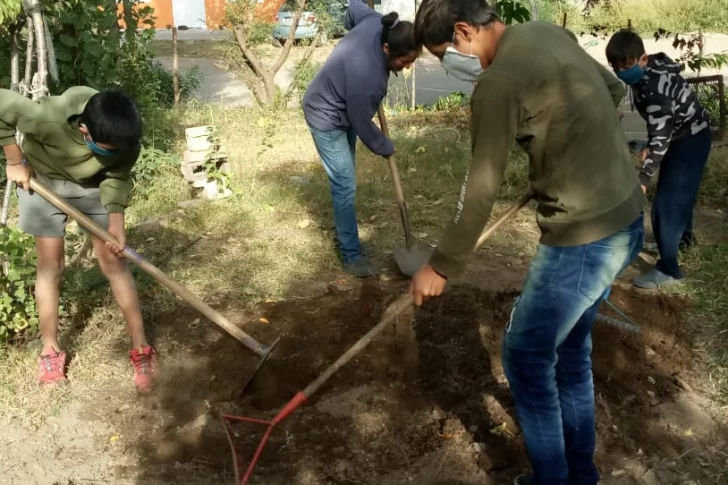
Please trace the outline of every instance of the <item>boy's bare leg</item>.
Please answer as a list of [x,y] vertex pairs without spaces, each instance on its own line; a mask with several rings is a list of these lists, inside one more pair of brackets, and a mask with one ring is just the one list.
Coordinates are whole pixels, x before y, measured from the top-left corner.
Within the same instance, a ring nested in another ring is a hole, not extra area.
[[54,354],[60,351],[60,346],[58,340],[58,325],[60,286],[65,264],[64,245],[64,238],[35,237],[37,260],[37,271],[35,292],[37,308],[39,316],[41,336],[43,346],[42,355]]
[[99,262],[102,271],[109,281],[114,296],[127,323],[134,350],[147,346],[137,289],[127,262],[107,249],[104,242],[94,237],[93,242],[94,250]]

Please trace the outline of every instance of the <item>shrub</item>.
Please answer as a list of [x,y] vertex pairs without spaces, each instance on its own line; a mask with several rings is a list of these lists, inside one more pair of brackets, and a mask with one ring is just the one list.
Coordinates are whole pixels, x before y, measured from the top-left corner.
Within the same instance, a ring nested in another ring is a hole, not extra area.
[[0,270],[0,344],[12,339],[24,332],[35,332],[38,328],[38,320],[34,297],[35,262],[36,260],[33,237],[25,234],[18,229],[6,226],[0,228],[0,253],[8,269],[7,274]]

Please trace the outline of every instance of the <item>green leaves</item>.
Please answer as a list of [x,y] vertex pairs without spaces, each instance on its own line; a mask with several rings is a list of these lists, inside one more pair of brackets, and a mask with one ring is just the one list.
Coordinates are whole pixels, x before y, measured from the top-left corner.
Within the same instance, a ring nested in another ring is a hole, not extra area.
[[0,343],[17,336],[26,331],[36,331],[38,327],[38,320],[33,292],[35,276],[35,260],[34,239],[15,228],[0,227],[0,254],[8,268],[7,275],[0,270]]
[[496,6],[497,12],[505,24],[521,23],[531,20],[531,15],[530,10],[522,3],[518,0],[499,0]]

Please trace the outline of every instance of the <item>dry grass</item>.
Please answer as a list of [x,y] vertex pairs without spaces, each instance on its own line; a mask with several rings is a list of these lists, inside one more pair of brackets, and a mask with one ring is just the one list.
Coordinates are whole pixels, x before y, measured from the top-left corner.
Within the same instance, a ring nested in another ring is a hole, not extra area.
[[[135,199],[129,210],[129,225],[157,217],[163,226],[150,232],[130,231],[129,242],[154,264],[212,305],[231,303],[252,306],[262,301],[289,298],[312,282],[337,278],[339,263],[334,243],[332,212],[327,179],[320,165],[308,130],[299,112],[268,113],[250,109],[188,108],[178,117],[185,122],[176,131],[181,140],[183,127],[210,124],[217,126],[234,168],[232,183],[236,196],[189,210],[179,210],[177,203],[195,196],[175,169],[164,170],[144,197]],[[72,310],[73,321],[65,322],[65,345],[73,357],[69,373],[75,384],[71,388],[39,393],[35,384],[35,353],[24,348],[5,348],[0,360],[0,417],[18,419],[27,424],[37,424],[71,399],[88,399],[100,393],[108,394],[109,386],[120,386],[131,393],[130,370],[126,354],[129,343],[123,320],[98,272],[89,261],[84,268],[70,272],[64,292],[77,303]],[[419,244],[433,244],[451,217],[469,158],[468,114],[465,110],[446,113],[429,112],[394,116],[389,119],[398,150],[396,155],[408,202],[413,230]],[[357,158],[358,192],[357,206],[362,238],[379,259],[386,260],[391,249],[404,244],[387,163],[360,145]],[[700,275],[689,289],[699,303],[696,314],[714,330],[713,335],[723,336],[727,327],[722,317],[728,310],[722,296],[728,252],[725,246],[711,247],[688,261]],[[532,210],[524,210],[490,241],[491,249],[526,258],[535,250],[538,235]],[[145,315],[158,315],[176,308],[187,308],[184,303],[136,270]],[[527,185],[527,161],[522,153],[515,150],[493,216],[501,212],[522,194]],[[727,165],[723,154],[715,152],[701,198],[703,204],[715,204],[720,198]],[[713,366],[715,378],[725,379],[726,357],[715,352]],[[175,343],[159,334],[155,345],[171,354]],[[718,349],[718,339],[709,348]]]

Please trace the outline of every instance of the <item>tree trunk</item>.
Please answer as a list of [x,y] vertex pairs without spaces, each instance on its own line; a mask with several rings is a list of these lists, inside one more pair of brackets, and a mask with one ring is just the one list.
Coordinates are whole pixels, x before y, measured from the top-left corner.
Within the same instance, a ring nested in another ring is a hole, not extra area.
[[[25,90],[30,90],[31,86],[33,69],[33,61],[35,53],[34,38],[34,30],[32,17],[27,16],[26,20],[27,34],[28,37],[26,49],[26,57],[24,77]],[[28,92],[22,93],[27,96]]]
[[127,42],[132,43],[134,42],[136,34],[136,29],[137,27],[133,12],[133,0],[123,0],[123,15],[125,26],[125,35]]
[[32,17],[36,43],[37,47],[37,80],[34,80],[32,88],[32,99],[37,99],[48,94],[48,84],[47,80],[48,76],[47,63],[47,50],[45,42],[45,34],[41,6],[39,0],[28,0],[28,11]]
[[10,53],[11,71],[10,75],[11,79],[10,84],[10,89],[16,92],[19,92],[20,75],[19,66],[19,54],[18,33],[21,27],[21,25],[17,22],[9,26],[10,44]]
[[533,20],[539,20],[539,14],[537,2],[536,0],[530,0],[531,18]]
[[119,48],[119,38],[120,28],[118,20],[118,13],[117,0],[107,0],[108,3],[106,8],[114,12],[115,19],[110,29],[109,34],[110,38],[114,39],[114,55],[117,55]]

